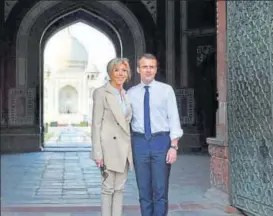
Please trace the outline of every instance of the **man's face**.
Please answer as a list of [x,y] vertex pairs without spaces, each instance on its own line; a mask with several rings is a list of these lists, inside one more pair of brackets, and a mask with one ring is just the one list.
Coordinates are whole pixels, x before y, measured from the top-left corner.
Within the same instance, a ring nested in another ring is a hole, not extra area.
[[154,78],[157,72],[157,61],[154,59],[148,59],[143,57],[143,58],[140,59],[138,69],[137,67],[137,71],[140,75],[141,80],[146,84],[148,84],[153,81]]

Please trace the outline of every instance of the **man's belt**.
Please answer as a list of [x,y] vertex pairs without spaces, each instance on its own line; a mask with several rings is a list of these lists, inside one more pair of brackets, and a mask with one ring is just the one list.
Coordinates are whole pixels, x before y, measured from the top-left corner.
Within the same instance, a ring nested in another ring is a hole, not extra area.
[[[152,133],[151,135],[152,137],[161,136],[169,136],[170,132],[168,131],[159,131],[161,132]],[[138,136],[145,137],[145,134],[144,133],[136,132],[132,132],[133,137],[134,136]]]

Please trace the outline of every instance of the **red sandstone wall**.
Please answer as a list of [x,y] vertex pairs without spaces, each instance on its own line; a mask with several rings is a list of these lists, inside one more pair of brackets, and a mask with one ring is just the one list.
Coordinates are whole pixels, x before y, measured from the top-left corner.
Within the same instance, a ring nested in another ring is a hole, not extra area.
[[217,125],[217,136],[213,143],[209,143],[209,151],[211,155],[211,186],[220,190],[228,193],[229,177],[229,157],[228,153],[227,130],[226,102],[227,100],[227,85],[226,78],[227,72],[226,65],[226,1],[222,0],[217,0],[217,80],[219,108],[219,115],[218,117],[219,121]]

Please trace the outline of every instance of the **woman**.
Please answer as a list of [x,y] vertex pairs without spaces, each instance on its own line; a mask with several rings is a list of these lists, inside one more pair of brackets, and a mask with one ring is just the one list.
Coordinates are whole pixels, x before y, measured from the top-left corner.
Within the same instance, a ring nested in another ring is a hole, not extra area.
[[132,167],[132,158],[130,134],[130,128],[129,124],[131,120],[132,114],[131,106],[123,88],[124,82],[130,79],[131,75],[129,63],[127,59],[121,58],[115,58],[108,63],[107,70],[110,80],[107,84],[95,90],[93,96],[93,100],[92,135],[92,158],[101,169],[102,175],[102,216],[122,216],[123,195],[123,191],[128,172],[128,167]]

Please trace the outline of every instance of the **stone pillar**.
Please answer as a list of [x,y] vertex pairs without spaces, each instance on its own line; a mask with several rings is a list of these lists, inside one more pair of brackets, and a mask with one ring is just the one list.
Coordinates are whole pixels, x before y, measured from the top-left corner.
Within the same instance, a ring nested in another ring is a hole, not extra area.
[[2,32],[4,24],[4,2],[6,1],[1,1],[0,4],[0,32]]
[[166,77],[167,83],[173,86],[175,85],[175,55],[174,38],[175,34],[174,30],[175,20],[174,21],[175,16],[174,5],[174,1],[166,1]]
[[0,4],[0,124],[1,126],[2,119],[3,99],[2,101],[3,95],[4,77],[4,69],[3,52],[3,47],[4,43],[3,40],[4,16],[4,1],[1,1]]
[[82,81],[83,83],[82,87],[83,85],[83,95],[84,93],[83,98],[84,102],[83,113],[85,115],[87,115],[88,111],[88,95],[89,91],[88,86],[86,79],[85,75]]
[[187,87],[188,85],[188,64],[187,45],[187,36],[185,33],[185,32],[187,29],[187,1],[182,1],[180,2],[181,20],[181,38],[182,36],[181,43],[181,53],[182,51],[181,58],[181,66],[182,64],[180,75],[181,73],[180,80],[180,86],[183,87]]
[[0,80],[1,78],[0,85],[0,119],[0,123],[1,121],[3,101],[2,98],[3,98],[3,94],[4,78],[4,70],[3,49],[4,43],[3,39],[4,25],[4,1],[1,1],[0,4]]
[[87,114],[87,96],[88,92],[86,86],[87,86],[84,77],[83,80],[81,80],[78,82],[82,84],[81,85],[82,97],[78,97],[80,98],[78,99],[83,101],[82,107],[81,120],[82,122],[83,120],[82,116]]
[[2,124],[3,110],[3,99],[4,93],[3,95],[4,79],[4,61],[3,57],[4,55],[3,51],[4,43],[3,39],[4,23],[4,1],[1,1],[0,4],[0,125]]
[[55,119],[57,119],[57,118],[59,111],[59,97],[60,87],[59,80],[56,79],[55,81],[55,85],[54,98],[54,112],[53,112],[56,117]]
[[226,99],[227,85],[226,52],[226,1],[217,0],[217,76],[218,100],[219,106],[217,119],[218,119],[216,131],[216,137],[212,138],[207,138],[207,142],[209,145],[209,152],[211,156],[210,163],[210,167],[211,187],[209,191],[215,193],[215,192],[220,193],[225,197],[226,204],[228,205],[229,177],[229,158],[228,154],[227,131],[227,122],[226,105],[227,107]]
[[0,83],[0,128],[2,124],[4,124],[3,106],[3,101],[4,103],[3,97],[4,99],[4,90],[3,92],[4,88],[3,89],[4,85],[4,62],[2,57],[0,53],[0,80],[1,78]]

